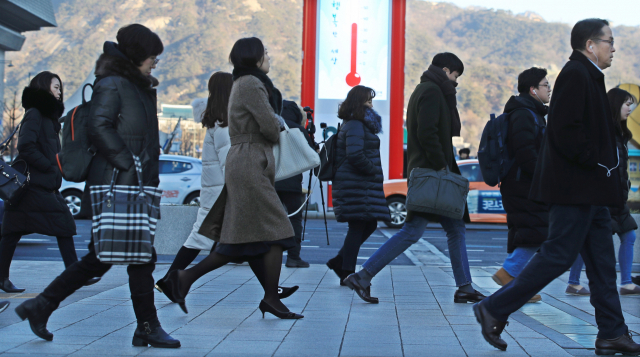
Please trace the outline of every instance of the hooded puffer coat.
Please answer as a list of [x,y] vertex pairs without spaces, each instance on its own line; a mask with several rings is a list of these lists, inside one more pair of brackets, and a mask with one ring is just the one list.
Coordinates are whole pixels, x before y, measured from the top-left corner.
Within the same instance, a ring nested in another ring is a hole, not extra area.
[[[546,125],[544,117],[547,111],[546,106],[527,95],[511,97],[504,108],[504,113],[512,113],[509,118],[509,127],[507,143],[509,154],[515,161],[508,174],[502,181],[500,189],[502,196],[503,205],[507,213],[507,221],[509,229],[507,250],[510,254],[516,247],[538,247],[547,239],[549,222],[548,205],[530,200],[529,193],[543,136],[543,130]],[[537,121],[532,115],[530,110],[537,115]]]
[[[60,139],[58,135],[61,125],[57,122],[64,110],[64,105],[49,92],[45,90],[30,88],[24,88],[22,99],[23,106],[26,110],[19,133],[17,149],[19,153],[15,161],[22,160],[28,165],[30,177],[30,184],[25,194],[16,205],[5,204],[2,231],[2,235],[16,233],[24,234],[36,233],[53,236],[68,237],[76,235],[76,226],[68,207],[58,190],[62,181],[62,175],[57,166],[56,155],[61,149]],[[24,166],[19,163],[14,168],[21,170]]]
[[381,130],[381,117],[372,109],[367,109],[364,121],[356,120],[347,120],[337,134],[336,164],[339,165],[332,183],[332,192],[334,211],[338,222],[346,222],[354,220],[371,220],[390,221],[390,215],[383,189],[384,176],[381,165],[380,150],[380,139],[376,134]]
[[143,184],[147,186],[159,186],[159,159],[160,151],[155,87],[159,82],[153,77],[143,75],[133,63],[121,52],[113,42],[104,42],[104,52],[96,62],[96,76],[91,103],[89,133],[92,144],[97,148],[97,152],[91,164],[83,201],[90,203],[89,186],[110,184],[112,177],[113,169],[117,168],[119,172],[116,185],[137,185],[137,177],[132,154],[139,156],[141,160]]

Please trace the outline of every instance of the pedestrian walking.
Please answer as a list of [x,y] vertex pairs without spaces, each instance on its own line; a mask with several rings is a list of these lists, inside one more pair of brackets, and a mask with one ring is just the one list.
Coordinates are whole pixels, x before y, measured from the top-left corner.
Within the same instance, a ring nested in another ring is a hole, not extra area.
[[[529,200],[529,193],[546,125],[545,117],[548,109],[546,105],[550,99],[551,89],[545,69],[533,67],[522,72],[518,77],[518,96],[512,96],[505,105],[504,113],[510,113],[507,140],[507,149],[514,162],[506,176],[501,182],[500,189],[503,205],[507,215],[508,234],[507,249],[509,255],[505,260],[502,267],[493,275],[493,280],[499,285],[505,285],[518,276],[532,257],[547,238],[548,224],[548,208],[546,204]],[[541,296],[537,294],[528,302],[537,302],[541,300]]]
[[202,276],[232,261],[245,261],[258,260],[257,264],[250,265],[264,290],[264,297],[258,307],[263,313],[268,312],[282,319],[298,319],[304,316],[292,312],[281,302],[278,292],[278,283],[282,266],[283,251],[296,246],[293,229],[274,187],[275,173],[275,160],[272,146],[279,141],[279,132],[284,128],[284,121],[280,115],[282,111],[282,96],[267,75],[270,69],[270,56],[260,39],[254,37],[239,39],[233,46],[229,58],[234,67],[233,74],[234,81],[230,97],[228,110],[231,147],[228,152],[225,168],[225,187],[202,224],[199,233],[218,242],[214,251],[191,269],[173,271],[165,280],[165,293],[187,313],[185,298],[192,284]]
[[[311,265],[300,257],[301,250],[302,232],[303,228],[302,223],[302,211],[300,208],[304,201],[304,196],[302,189],[303,173],[290,178],[276,182],[275,187],[282,204],[286,207],[288,214],[297,213],[289,217],[289,220],[295,233],[296,246],[288,250],[285,266],[291,268],[307,268]],[[315,149],[315,143],[311,138],[304,126],[305,114],[301,107],[292,101],[284,100],[283,105],[282,117],[289,128],[297,128],[302,131],[310,146]]]
[[[29,173],[29,185],[23,197],[15,204],[6,204],[3,217],[2,234],[0,241],[0,289],[8,293],[22,292],[26,289],[16,287],[9,279],[9,270],[17,244],[23,235],[35,233],[52,236],[56,236],[60,253],[66,268],[78,261],[73,238],[76,233],[76,225],[67,205],[59,192],[62,182],[62,174],[57,165],[56,155],[61,149],[59,134],[61,125],[58,121],[64,111],[63,98],[63,85],[59,75],[45,71],[36,75],[24,90],[22,96],[22,104],[26,111],[20,127],[17,146],[18,152],[14,167],[26,168]],[[100,278],[94,278],[85,282],[87,286],[96,283]]]
[[616,286],[615,256],[611,234],[611,217],[607,207],[623,207],[622,187],[618,168],[620,161],[616,148],[615,128],[607,98],[603,70],[610,67],[615,50],[613,34],[608,22],[601,19],[587,19],[576,23],[571,32],[571,45],[573,52],[557,78],[554,95],[550,104],[548,124],[534,174],[529,199],[550,204],[548,238],[519,275],[512,281],[490,296],[474,306],[474,312],[486,341],[500,350],[506,350],[507,344],[500,336],[506,326],[509,315],[516,311],[548,284],[568,269],[580,253],[585,261],[591,288],[590,302],[594,307],[599,332],[595,344],[595,351],[597,355],[621,353],[640,356],[640,345],[634,342],[625,323]]
[[361,246],[377,228],[377,220],[390,221],[390,215],[383,189],[384,176],[380,156],[380,140],[378,135],[382,130],[382,119],[373,108],[372,100],[375,96],[375,91],[368,87],[357,85],[350,90],[345,101],[339,106],[338,117],[345,122],[337,133],[335,160],[337,166],[332,185],[332,194],[335,217],[338,222],[347,222],[349,227],[343,245],[337,255],[325,263],[340,278],[340,285],[344,285],[344,279],[355,271],[359,251]]
[[[164,293],[166,289],[164,281],[172,271],[186,269],[195,259],[202,250],[211,251],[213,246],[213,240],[198,233],[202,223],[220,194],[225,184],[225,166],[227,155],[231,146],[229,135],[228,120],[228,114],[227,110],[233,81],[232,74],[225,72],[216,72],[210,77],[208,85],[209,93],[206,107],[202,115],[202,125],[207,128],[206,135],[203,143],[202,160],[203,165],[202,172],[202,188],[200,196],[200,206],[192,231],[183,245],[178,252],[173,262],[164,277],[156,282],[155,288]],[[296,292],[299,286],[292,287],[279,287],[280,299],[285,298]],[[258,260],[251,260],[249,264],[258,264]],[[256,271],[262,271],[260,267],[254,267]]]
[[[91,199],[87,193],[90,186],[111,184],[114,167],[119,169],[116,185],[138,186],[138,181],[133,155],[140,157],[142,165],[142,180],[144,186],[159,186],[159,150],[158,121],[156,107],[156,87],[159,81],[150,75],[159,60],[157,56],[163,52],[163,45],[158,35],[142,25],[132,24],[119,29],[116,43],[106,41],[103,48],[104,52],[97,60],[88,131],[92,143],[98,150],[91,163],[84,199]],[[102,276],[111,268],[111,264],[102,263],[96,256],[93,235],[87,253],[79,262],[71,265],[34,299],[27,300],[16,308],[17,314],[23,319],[28,319],[32,330],[38,337],[51,341],[54,335],[46,329],[47,321],[61,302],[92,278]],[[134,346],[149,346],[167,348],[180,347],[180,342],[167,334],[160,325],[154,303],[154,282],[152,274],[157,258],[154,249],[152,260],[145,264],[132,264],[127,267],[132,301],[137,323],[132,342]]]
[[[616,137],[616,147],[620,156],[620,162],[618,167],[623,193],[624,207],[610,207],[612,233],[618,235],[620,242],[618,257],[620,268],[621,281],[619,291],[620,295],[640,295],[640,287],[632,282],[631,273],[633,261],[633,251],[636,238],[635,232],[638,226],[631,214],[627,202],[630,186],[629,174],[627,170],[628,164],[628,142],[633,136],[627,125],[627,119],[631,112],[632,105],[636,102],[635,97],[628,92],[618,88],[612,88],[607,94]],[[582,257],[578,256],[570,271],[569,284],[566,290],[566,294],[579,295],[588,295],[589,291],[585,294],[580,292],[587,288],[580,286],[580,276],[584,263]]]
[[[464,65],[458,57],[451,53],[439,53],[434,57],[430,66],[422,75],[418,84],[410,98],[407,110],[407,151],[408,173],[415,168],[425,168],[444,171],[447,167],[452,172],[460,174],[454,155],[452,136],[460,136],[461,124],[457,109],[456,94],[457,79],[464,73]],[[454,303],[478,302],[485,296],[473,288],[467,255],[465,236],[466,232],[465,221],[469,221],[468,210],[465,205],[464,219],[460,220],[447,217],[409,211],[403,228],[386,242],[362,265],[362,269],[356,274],[352,274],[345,280],[346,284],[357,292],[360,297],[369,302],[376,300],[370,296],[369,289],[371,280],[387,265],[422,237],[429,220],[439,221],[446,232],[450,258],[457,290],[454,294]]]

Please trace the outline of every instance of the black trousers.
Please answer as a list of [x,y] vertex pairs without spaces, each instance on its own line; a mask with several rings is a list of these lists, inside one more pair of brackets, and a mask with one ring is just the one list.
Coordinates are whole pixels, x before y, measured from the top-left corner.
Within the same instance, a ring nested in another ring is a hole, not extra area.
[[[302,210],[295,215],[288,217],[293,228],[297,244],[296,247],[289,249],[287,253],[289,258],[297,260],[302,259],[300,258],[302,234],[303,227],[302,226]],[[303,202],[303,193],[289,192],[278,191],[278,195],[281,201],[286,208],[289,214],[294,212],[299,209]]]
[[[89,253],[70,266],[47,287],[45,289],[42,294],[49,301],[56,306],[65,299],[83,286],[91,278],[103,276],[113,265],[100,262],[96,256],[92,237],[89,246]],[[149,263],[130,265],[126,268],[129,276],[129,284],[134,311],[139,324],[155,319],[157,315],[154,303],[154,280],[152,274],[155,268],[155,264],[157,257],[154,249],[152,260]]]
[[377,228],[377,220],[353,220],[348,222],[348,231],[343,244],[338,254],[338,256],[342,257],[342,268],[344,271],[351,272],[355,271],[355,269],[357,262],[357,257],[361,246],[373,233]]
[[[0,239],[0,278],[8,278],[11,263],[19,240],[20,240],[23,234],[9,234],[3,235]],[[74,242],[72,237],[56,237],[57,239],[59,250],[64,262],[66,268],[68,267],[77,261],[79,261],[76,254]]]
[[614,249],[611,232],[611,219],[607,207],[580,205],[551,205],[550,212],[549,238],[541,245],[541,251],[533,257],[519,276],[482,302],[494,318],[505,322],[511,313],[515,312],[544,287],[569,269],[579,254],[583,257],[591,291],[590,301],[595,310],[595,316],[599,331],[598,338],[608,339],[616,338],[629,331],[625,323],[617,290]]

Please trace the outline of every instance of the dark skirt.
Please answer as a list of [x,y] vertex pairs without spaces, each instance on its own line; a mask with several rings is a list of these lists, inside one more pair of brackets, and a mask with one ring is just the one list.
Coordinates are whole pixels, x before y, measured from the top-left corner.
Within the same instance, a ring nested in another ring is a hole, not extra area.
[[233,257],[233,262],[242,262],[258,258],[270,251],[272,245],[281,245],[284,251],[296,247],[297,245],[295,237],[288,238],[272,241],[235,244],[230,244],[218,243],[215,248],[215,252],[222,255]]

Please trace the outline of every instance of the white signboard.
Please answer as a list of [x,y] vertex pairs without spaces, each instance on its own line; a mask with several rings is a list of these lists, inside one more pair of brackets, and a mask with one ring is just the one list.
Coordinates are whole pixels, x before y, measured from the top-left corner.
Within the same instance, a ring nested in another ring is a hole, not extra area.
[[322,0],[319,5],[318,62],[318,76],[317,99],[345,99],[349,90],[356,85],[362,85],[373,88],[376,92],[376,100],[388,100],[388,95],[387,91],[389,78],[388,66],[389,56],[389,22],[390,0]]

